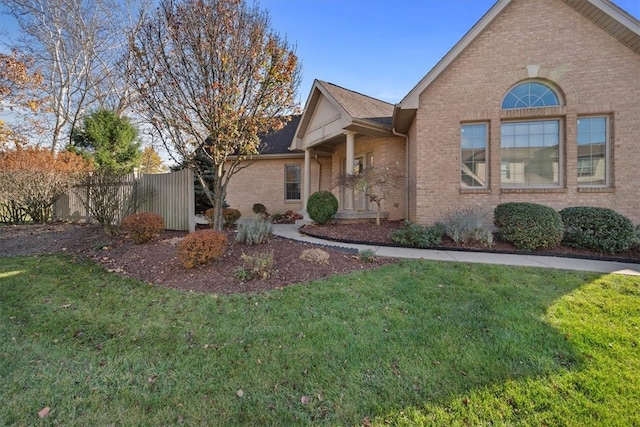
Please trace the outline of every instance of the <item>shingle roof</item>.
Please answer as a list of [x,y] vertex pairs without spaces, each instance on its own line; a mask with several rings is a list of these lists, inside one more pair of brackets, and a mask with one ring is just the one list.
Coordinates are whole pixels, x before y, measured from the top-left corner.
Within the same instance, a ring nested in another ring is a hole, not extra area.
[[294,115],[289,122],[288,121],[281,130],[277,131],[261,136],[261,144],[262,148],[261,153],[263,155],[290,154],[289,148],[294,137],[295,132],[301,119],[301,115]]
[[322,81],[318,81],[334,98],[347,112],[354,119],[367,120],[391,127],[391,123],[394,109],[394,105],[357,92],[352,91],[328,82]]

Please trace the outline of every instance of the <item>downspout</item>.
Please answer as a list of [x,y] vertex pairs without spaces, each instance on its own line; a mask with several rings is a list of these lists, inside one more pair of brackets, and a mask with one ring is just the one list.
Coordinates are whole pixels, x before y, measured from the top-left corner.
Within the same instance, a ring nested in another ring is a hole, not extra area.
[[409,167],[409,138],[408,134],[400,133],[396,131],[395,126],[392,130],[393,135],[403,137],[405,138],[405,221],[409,221],[409,178],[410,174]]

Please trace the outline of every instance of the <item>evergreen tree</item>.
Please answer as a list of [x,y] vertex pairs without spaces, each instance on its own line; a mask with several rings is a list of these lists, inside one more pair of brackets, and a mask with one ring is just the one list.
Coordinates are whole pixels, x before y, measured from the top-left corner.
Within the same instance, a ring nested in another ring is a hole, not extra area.
[[71,136],[72,144],[68,146],[68,150],[82,155],[93,160],[97,168],[122,173],[128,173],[140,165],[141,155],[141,145],[138,139],[138,131],[126,117],[120,117],[113,111],[102,109],[94,112],[85,118],[80,128],[74,128]]

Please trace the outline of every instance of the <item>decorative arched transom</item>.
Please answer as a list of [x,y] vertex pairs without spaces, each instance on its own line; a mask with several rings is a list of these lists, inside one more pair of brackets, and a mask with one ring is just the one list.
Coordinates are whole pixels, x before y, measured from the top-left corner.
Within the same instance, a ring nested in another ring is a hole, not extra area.
[[554,89],[547,84],[536,81],[529,81],[517,85],[510,89],[503,99],[502,106],[502,110],[529,108],[537,108],[553,106],[560,106],[560,98]]

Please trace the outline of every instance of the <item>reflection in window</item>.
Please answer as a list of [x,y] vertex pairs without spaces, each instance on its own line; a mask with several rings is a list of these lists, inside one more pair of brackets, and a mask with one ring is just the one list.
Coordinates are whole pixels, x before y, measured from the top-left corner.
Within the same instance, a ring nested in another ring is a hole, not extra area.
[[285,200],[301,200],[300,186],[301,188],[301,169],[300,165],[285,165]]
[[511,89],[505,96],[502,103],[502,109],[536,108],[560,105],[559,98],[552,88],[540,82],[527,82],[518,85]]
[[606,117],[591,117],[587,118],[579,118],[577,128],[578,133],[577,138],[578,160],[578,185],[585,186],[603,186],[607,185],[608,167],[608,151],[607,146],[608,142],[607,121]]
[[461,186],[469,188],[483,188],[487,186],[487,176],[488,172],[486,160],[487,134],[487,124],[469,124],[461,126]]
[[559,175],[560,137],[560,120],[547,120],[545,121],[511,122],[501,124],[501,184],[506,187],[555,187],[560,185]]

